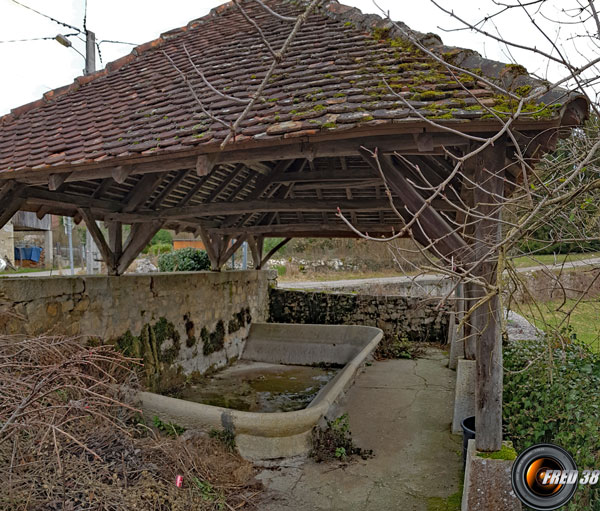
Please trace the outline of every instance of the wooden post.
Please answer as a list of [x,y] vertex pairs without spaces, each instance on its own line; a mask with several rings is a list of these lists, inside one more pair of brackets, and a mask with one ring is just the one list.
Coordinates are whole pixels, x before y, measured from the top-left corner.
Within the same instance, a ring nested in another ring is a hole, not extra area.
[[[475,259],[484,261],[474,268],[474,273],[486,281],[489,286],[496,287],[497,292],[475,310],[472,323],[477,340],[476,355],[477,384],[476,391],[476,448],[481,451],[498,451],[502,444],[502,387],[503,383],[500,304],[497,285],[498,250],[494,248],[500,240],[501,234],[500,225],[502,202],[504,194],[505,158],[506,145],[504,140],[499,140],[492,146],[480,153],[481,159],[477,166],[475,182],[479,185],[473,190],[475,209],[482,217],[476,222],[474,234],[475,240],[474,247]],[[489,293],[482,285],[475,289],[475,299],[481,299]]]

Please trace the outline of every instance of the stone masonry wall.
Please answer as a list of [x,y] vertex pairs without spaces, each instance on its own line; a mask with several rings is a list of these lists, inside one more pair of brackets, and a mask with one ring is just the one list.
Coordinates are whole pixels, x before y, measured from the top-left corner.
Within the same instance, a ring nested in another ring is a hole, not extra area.
[[173,367],[180,373],[205,372],[208,368],[221,366],[240,355],[252,321],[265,321],[268,316],[268,289],[275,272],[264,271],[214,273],[210,272],[139,275],[127,275],[120,277],[93,276],[38,278],[0,278],[0,333],[34,335],[48,333],[95,337],[105,342],[114,342],[128,354],[143,358],[146,372],[155,373],[157,380],[163,370]]
[[14,232],[12,223],[8,222],[7,224],[0,229],[0,258],[7,257],[10,261],[14,263]]
[[391,341],[405,338],[411,341],[445,342],[447,337],[449,304],[440,304],[440,298],[426,298],[399,296],[379,296],[360,294],[348,294],[271,288],[269,321],[282,323],[331,324],[353,324],[379,327],[384,331],[384,340]]
[[565,298],[576,299],[580,298],[589,299],[600,297],[600,269],[596,266],[584,266],[577,268],[568,268],[563,271],[544,269],[532,271],[519,272],[519,284],[515,285],[514,279],[506,279],[506,302],[513,301],[520,303],[558,301]]

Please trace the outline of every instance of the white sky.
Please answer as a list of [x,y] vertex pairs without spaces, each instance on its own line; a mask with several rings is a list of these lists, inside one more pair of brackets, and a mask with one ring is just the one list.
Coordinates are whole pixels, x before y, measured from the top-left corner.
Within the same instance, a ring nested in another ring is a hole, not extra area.
[[[0,42],[0,116],[15,107],[37,99],[46,91],[72,82],[75,77],[81,75],[84,63],[83,58],[71,48],[65,48],[53,40],[10,43]],[[226,0],[88,0],[88,28],[96,33],[97,40],[120,40],[139,44],[156,38],[163,32],[184,25],[189,21],[207,14],[213,8]],[[492,59],[507,62],[513,60],[507,53],[505,47],[478,34],[464,31],[445,33],[439,27],[448,28],[459,26],[428,0],[378,0],[379,6],[390,11],[393,19],[403,21],[413,29],[440,34],[446,44],[470,48]],[[71,31],[16,4],[11,0],[0,0],[0,41],[53,36]],[[23,3],[68,24],[82,28],[85,0],[18,0]],[[525,44],[548,48],[549,44],[524,16],[517,16],[512,12],[497,19],[497,26],[504,36]],[[440,3],[470,21],[475,21],[499,9],[491,0],[439,0]],[[580,62],[597,57],[598,48],[592,49],[583,39],[569,40],[569,32],[581,27],[572,25],[563,28],[557,40]],[[548,73],[543,58],[513,50],[513,57],[530,70],[544,76]],[[112,44],[101,44],[104,65],[130,52],[131,46]],[[560,10],[573,5],[576,0],[550,0],[545,9],[546,16],[561,16]],[[360,8],[364,12],[381,13],[371,0],[342,0],[342,3]],[[536,18],[546,29],[551,38],[557,38],[554,26],[537,13]],[[83,54],[85,45],[75,38],[70,38]],[[556,70],[550,69],[551,79],[559,76]],[[103,66],[96,56],[98,69]],[[495,29],[492,25],[486,25],[491,32]]]

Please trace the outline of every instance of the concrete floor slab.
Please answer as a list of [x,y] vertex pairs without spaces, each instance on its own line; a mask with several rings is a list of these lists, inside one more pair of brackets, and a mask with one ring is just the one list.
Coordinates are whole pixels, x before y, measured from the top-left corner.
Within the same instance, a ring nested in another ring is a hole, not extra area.
[[427,511],[430,498],[446,498],[458,491],[461,477],[461,437],[450,433],[453,409],[454,372],[447,367],[447,354],[440,350],[429,350],[423,358],[415,360],[393,360],[376,362],[364,369],[348,393],[346,406],[355,443],[362,448],[375,450],[373,459],[353,461],[348,464],[319,464],[307,459],[301,466],[267,468],[260,477],[268,488],[261,509],[268,511],[298,510],[369,511],[381,510]]

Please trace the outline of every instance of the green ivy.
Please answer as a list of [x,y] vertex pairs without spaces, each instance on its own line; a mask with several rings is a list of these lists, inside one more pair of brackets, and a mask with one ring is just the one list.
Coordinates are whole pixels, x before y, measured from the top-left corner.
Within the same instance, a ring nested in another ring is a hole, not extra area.
[[[553,443],[563,447],[573,455],[579,469],[598,469],[600,465],[600,400],[598,396],[600,385],[600,356],[591,352],[586,346],[579,343],[575,336],[565,342],[552,338],[548,334],[545,340],[511,342],[504,350],[504,423],[506,434],[519,452],[536,443]],[[572,511],[584,509],[595,511],[600,511],[600,489],[596,486],[581,486],[573,500],[566,509]]]

